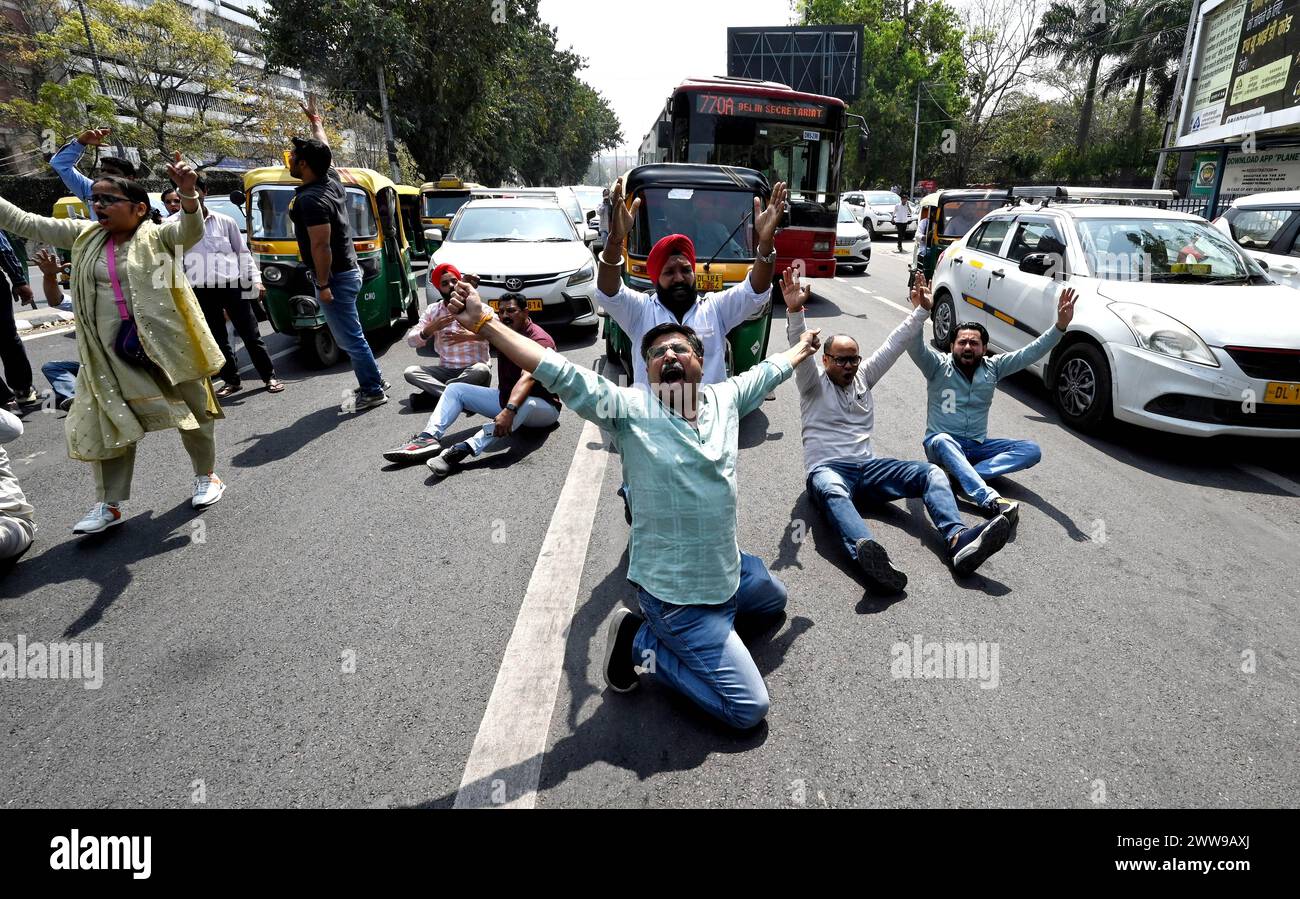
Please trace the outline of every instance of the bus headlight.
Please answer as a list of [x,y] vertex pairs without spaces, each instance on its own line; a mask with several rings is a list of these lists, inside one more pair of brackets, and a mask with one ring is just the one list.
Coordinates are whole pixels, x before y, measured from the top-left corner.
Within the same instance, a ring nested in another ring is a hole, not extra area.
[[267,265],[262,270],[262,276],[264,281],[269,284],[279,284],[284,278],[284,274],[282,270],[275,266]]
[[831,248],[831,243],[827,240],[822,240],[820,241],[814,241],[812,248],[814,253],[821,253],[830,252]]
[[589,262],[582,268],[569,277],[566,286],[571,286],[591,280],[595,277],[595,266],[594,262]]

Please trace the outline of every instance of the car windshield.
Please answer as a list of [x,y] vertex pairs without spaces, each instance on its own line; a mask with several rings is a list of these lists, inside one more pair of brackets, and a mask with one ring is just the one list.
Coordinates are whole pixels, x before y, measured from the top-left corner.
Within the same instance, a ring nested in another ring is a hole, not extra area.
[[866,200],[868,204],[875,206],[884,206],[895,207],[901,202],[901,198],[897,194],[890,192],[874,192],[866,194]]
[[1248,279],[1259,274],[1222,233],[1201,222],[1188,220],[1125,218],[1120,219],[1080,218],[1075,220],[1090,273],[1095,277],[1110,280],[1192,281],[1207,282]]
[[464,209],[454,224],[448,237],[449,241],[473,242],[548,241],[575,241],[576,237],[572,224],[564,211],[557,206],[553,208],[487,207]]
[[1005,205],[1005,201],[1001,199],[972,199],[968,200],[951,200],[943,203],[942,209],[940,235],[944,238],[960,238],[972,229],[985,215]]
[[752,242],[752,210],[754,195],[750,192],[686,188],[647,188],[641,192],[642,205],[631,239],[632,252],[646,257],[656,241],[670,234],[684,234],[691,238],[695,246],[697,260],[703,262],[713,258],[716,251],[718,260],[748,260],[754,257]]
[[853,224],[857,223],[857,219],[854,215],[851,206],[845,204],[840,206],[838,214],[837,222],[842,223],[849,223]]
[[227,215],[235,220],[241,231],[247,231],[246,220],[243,209],[235,205],[226,198],[214,198],[210,197],[205,199],[204,203],[209,210]]
[[[266,240],[295,240],[295,230],[289,215],[289,209],[295,194],[295,188],[291,185],[259,186],[253,190],[251,203],[253,215],[251,238]],[[367,194],[359,188],[349,186],[346,190],[348,206],[347,210],[353,239],[373,238],[378,235],[377,223]]]
[[428,218],[451,218],[470,198],[470,193],[466,191],[462,193],[450,194],[427,194],[423,195],[424,216]]

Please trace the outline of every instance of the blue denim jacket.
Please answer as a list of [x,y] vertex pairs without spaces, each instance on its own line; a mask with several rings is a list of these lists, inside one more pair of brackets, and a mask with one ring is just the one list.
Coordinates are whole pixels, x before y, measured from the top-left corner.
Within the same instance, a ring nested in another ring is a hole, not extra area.
[[1016,351],[984,358],[971,379],[967,379],[954,363],[951,353],[940,353],[925,343],[922,332],[918,330],[907,350],[927,380],[928,397],[926,439],[940,432],[979,442],[986,440],[988,416],[997,383],[1000,379],[1028,367],[1052,350],[1065,334],[1054,325],[1028,345]]
[[94,207],[89,198],[93,190],[93,181],[76,168],[76,164],[80,159],[86,147],[75,139],[66,144],[50,159],[50,165],[59,175],[70,192],[85,203],[91,220],[97,219]]

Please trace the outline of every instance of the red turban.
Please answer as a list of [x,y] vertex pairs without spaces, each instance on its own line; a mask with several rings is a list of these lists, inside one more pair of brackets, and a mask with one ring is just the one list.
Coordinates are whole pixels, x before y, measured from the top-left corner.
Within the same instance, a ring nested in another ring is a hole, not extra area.
[[685,255],[693,267],[696,261],[695,250],[692,240],[688,236],[681,234],[671,234],[659,240],[652,249],[647,260],[647,270],[652,280],[657,284],[663,267],[672,255]]
[[458,281],[462,280],[461,272],[455,267],[447,262],[436,266],[429,275],[429,283],[433,285],[435,289],[441,289],[441,279],[443,275],[448,272],[452,273]]

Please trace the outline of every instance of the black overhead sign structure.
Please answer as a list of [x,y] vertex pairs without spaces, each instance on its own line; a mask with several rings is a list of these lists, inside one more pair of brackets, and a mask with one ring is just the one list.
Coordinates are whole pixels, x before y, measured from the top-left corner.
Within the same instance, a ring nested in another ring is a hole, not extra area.
[[767,80],[786,84],[798,91],[837,97],[848,103],[859,96],[862,53],[862,25],[829,26],[733,27],[727,29],[727,76]]

